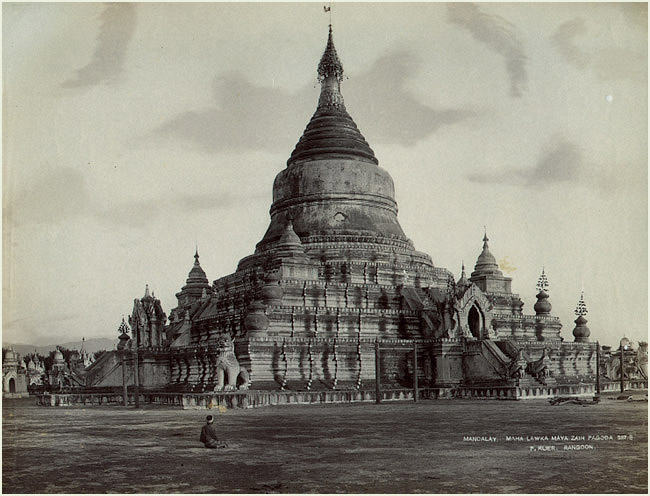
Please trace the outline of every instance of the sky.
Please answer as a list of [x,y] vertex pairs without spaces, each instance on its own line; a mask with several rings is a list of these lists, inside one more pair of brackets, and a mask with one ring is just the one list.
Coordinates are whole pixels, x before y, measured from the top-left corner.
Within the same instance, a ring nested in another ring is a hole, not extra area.
[[[118,325],[148,284],[167,312],[176,305],[175,295],[185,283],[197,245],[202,266],[211,281],[234,272],[238,261],[252,252],[268,226],[273,178],[282,170],[316,107],[319,93],[316,68],[326,44],[329,19],[320,2],[306,3],[200,3],[196,4],[2,3],[3,143],[3,342],[45,344],[95,337],[116,337]],[[395,184],[400,223],[418,250],[428,253],[436,266],[448,268],[459,277],[463,261],[469,275],[480,253],[486,228],[492,252],[524,303],[524,313],[534,314],[535,286],[543,268],[548,278],[552,312],[563,322],[562,337],[571,342],[575,307],[583,290],[592,340],[616,346],[623,334],[635,341],[648,339],[647,74],[647,4],[623,3],[332,3],[333,38],[346,75],[341,85],[346,107]]]

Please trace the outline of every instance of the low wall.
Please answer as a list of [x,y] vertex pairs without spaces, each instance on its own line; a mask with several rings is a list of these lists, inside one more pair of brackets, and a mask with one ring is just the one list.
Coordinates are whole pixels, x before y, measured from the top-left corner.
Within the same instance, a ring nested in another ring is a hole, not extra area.
[[[278,391],[246,390],[242,391],[197,393],[141,392],[139,398],[140,405],[151,404],[178,407],[185,409],[242,408],[254,408],[274,405],[376,402],[376,394],[374,390]],[[418,399],[475,399],[520,400],[552,398],[559,396],[594,396],[596,389],[594,384],[565,384],[548,386],[467,386],[443,388],[422,388],[418,390]],[[95,406],[124,405],[122,393],[97,393],[37,394],[37,403],[42,406]],[[415,392],[411,389],[381,389],[380,394],[380,402],[401,401],[413,401]],[[647,381],[626,381],[626,390],[648,389]],[[619,391],[621,384],[614,382],[604,382],[601,386],[601,392]],[[133,405],[135,400],[134,393],[128,393],[128,405]]]
[[24,398],[29,396],[29,392],[24,392],[8,393],[4,392],[3,394],[2,392],[2,397],[8,399],[20,398]]

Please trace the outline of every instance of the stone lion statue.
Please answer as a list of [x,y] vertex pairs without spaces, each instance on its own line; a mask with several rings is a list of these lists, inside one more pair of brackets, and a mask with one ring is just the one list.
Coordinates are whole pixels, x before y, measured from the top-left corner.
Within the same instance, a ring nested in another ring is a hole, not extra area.
[[237,389],[237,378],[241,375],[243,382],[239,389],[248,389],[250,382],[248,371],[240,365],[234,351],[234,344],[231,338],[227,333],[218,338],[217,342],[218,356],[216,362],[216,375],[217,383],[213,391],[232,391]]
[[550,358],[547,353],[547,349],[545,348],[540,359],[536,361],[528,363],[528,369],[529,373],[538,379],[542,384],[546,384],[546,378],[552,377],[551,365]]
[[516,379],[523,379],[525,376],[526,370],[528,366],[527,360],[525,358],[522,350],[518,350],[518,355],[516,359],[512,361],[509,367],[509,377]]

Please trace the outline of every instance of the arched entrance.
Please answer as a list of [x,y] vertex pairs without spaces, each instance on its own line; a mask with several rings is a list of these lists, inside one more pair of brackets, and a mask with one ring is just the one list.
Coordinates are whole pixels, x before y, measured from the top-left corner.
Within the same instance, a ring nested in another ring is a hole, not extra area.
[[14,378],[10,378],[9,381],[8,385],[9,387],[9,393],[16,393],[16,383]]
[[470,310],[468,314],[467,323],[471,333],[475,338],[480,339],[481,337],[481,330],[483,326],[483,320],[482,315],[480,311],[475,304],[473,305]]

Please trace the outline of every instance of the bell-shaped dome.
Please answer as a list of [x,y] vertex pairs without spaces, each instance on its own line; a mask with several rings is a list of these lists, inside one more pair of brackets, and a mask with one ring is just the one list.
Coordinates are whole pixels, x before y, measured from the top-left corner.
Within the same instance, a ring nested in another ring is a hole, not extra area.
[[580,299],[575,310],[575,314],[578,315],[577,319],[574,321],[577,326],[573,329],[573,333],[576,342],[589,342],[590,330],[587,326],[587,319],[584,317],[588,312],[586,305],[584,301],[584,293],[581,293]]
[[64,357],[60,349],[58,348],[57,348],[54,355],[54,362],[64,362]]
[[212,289],[207,277],[199,262],[199,258],[198,249],[197,249],[194,256],[194,263],[189,273],[186,281],[186,285],[182,287],[181,292],[177,294],[177,298],[186,295],[188,295],[194,298],[199,298],[203,295],[204,291],[208,294],[212,294]]
[[495,258],[490,252],[488,243],[489,239],[485,233],[483,240],[483,249],[477,260],[472,277],[483,275],[496,275],[501,276],[503,275]]
[[584,316],[580,315],[574,322],[576,323],[576,327],[573,330],[573,334],[576,342],[589,342],[590,330],[586,325],[588,321]]
[[186,286],[192,286],[209,284],[206,274],[200,265],[199,258],[198,249],[197,249],[194,256],[195,261],[193,266],[188,275],[186,282]]
[[549,300],[549,295],[544,291],[540,291],[537,295],[537,301],[534,306],[534,309],[537,315],[549,315],[552,309],[552,306]]
[[294,250],[304,251],[300,238],[295,232],[293,227],[293,223],[291,219],[289,219],[283,232],[278,242],[278,247],[287,250]]
[[[373,245],[382,244],[412,251],[413,248],[398,222],[393,180],[387,172],[378,166],[378,160],[346,110],[340,88],[343,70],[334,46],[330,27],[327,45],[318,67],[318,78],[322,86],[316,110],[287,162],[287,167],[276,176],[273,187],[273,202],[270,210],[271,222],[263,238],[257,246],[256,255],[275,249],[279,240],[283,236],[288,219],[292,220],[295,232],[299,235],[306,253],[323,249],[322,242],[336,243],[339,251],[342,244],[354,244],[357,249],[360,241]],[[254,261],[245,259],[241,268]]]

